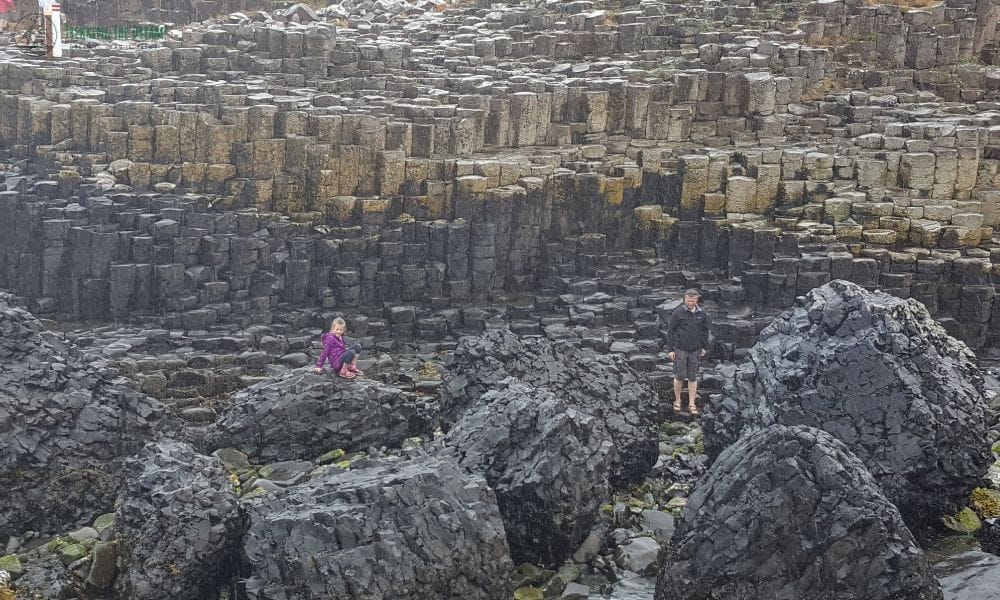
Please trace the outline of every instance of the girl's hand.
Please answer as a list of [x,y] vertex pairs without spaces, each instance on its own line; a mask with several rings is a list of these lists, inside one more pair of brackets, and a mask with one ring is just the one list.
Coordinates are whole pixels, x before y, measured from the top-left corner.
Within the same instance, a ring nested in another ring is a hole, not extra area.
[[318,367],[316,369],[315,367],[315,372],[318,373],[322,373],[323,369]]

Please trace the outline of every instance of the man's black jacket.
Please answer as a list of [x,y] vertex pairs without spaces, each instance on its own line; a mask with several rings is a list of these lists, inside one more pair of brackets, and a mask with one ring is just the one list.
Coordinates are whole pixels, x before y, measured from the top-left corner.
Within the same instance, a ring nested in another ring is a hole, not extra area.
[[706,311],[698,307],[693,313],[685,305],[681,305],[672,312],[669,319],[666,338],[670,351],[677,350],[696,351],[709,349],[711,320]]

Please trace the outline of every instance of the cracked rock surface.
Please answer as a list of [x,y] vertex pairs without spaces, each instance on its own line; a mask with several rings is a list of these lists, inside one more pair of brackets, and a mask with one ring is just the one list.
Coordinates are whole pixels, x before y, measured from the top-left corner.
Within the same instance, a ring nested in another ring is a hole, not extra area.
[[0,497],[0,540],[26,530],[42,531],[59,528],[110,510],[120,487],[122,460],[141,447],[143,442],[176,431],[176,421],[158,401],[125,388],[125,382],[100,366],[82,360],[77,349],[56,334],[44,331],[37,319],[14,303],[12,296],[0,292],[0,478],[4,483],[4,492]]
[[683,508],[673,537],[671,553],[657,580],[656,600],[703,600],[719,598],[747,600],[887,600],[892,599],[941,600],[941,588],[900,514],[861,463],[844,444],[827,433],[811,427],[774,425],[746,435],[722,453]]
[[125,487],[119,498],[114,533],[125,568],[114,584],[119,598],[142,598],[150,600],[206,597],[234,572],[235,553],[240,535],[240,516],[237,498],[225,468],[219,459],[198,454],[187,444],[176,441],[147,445],[142,453],[129,461]]
[[559,564],[575,551],[595,523],[601,502],[608,497],[613,443],[608,433],[597,419],[543,388],[530,387],[511,378],[499,383],[501,389],[488,391],[477,404],[464,413],[445,438],[445,444],[456,449],[460,465],[476,473],[482,473],[495,492],[515,563]]
[[252,500],[246,508],[245,556],[254,575],[247,583],[247,596],[254,600],[277,598],[296,600],[324,598],[379,600],[497,600],[509,598],[511,590],[504,585],[511,563],[494,493],[481,477],[468,474],[448,457],[435,456],[403,461],[386,461],[367,468],[330,472],[288,490]]
[[342,448],[349,451],[366,449],[371,446],[397,446],[406,438],[428,430],[427,409],[414,395],[369,379],[343,380],[329,374],[317,375],[310,370],[297,370],[250,387],[234,395],[229,405],[205,435],[206,444],[212,449],[237,447],[261,462],[310,459],[327,450]]
[[812,291],[765,329],[746,360],[726,383],[721,399],[710,403],[704,419],[706,451],[715,457],[742,434],[774,424],[802,424],[821,428],[845,443],[869,470],[891,501],[912,521],[920,521],[959,509],[992,462],[986,433],[995,416],[987,404],[984,380],[969,348],[946,333],[921,304],[877,292],[868,292],[855,284],[837,280]]
[[475,407],[489,390],[497,388],[502,380],[511,377],[531,387],[547,390],[581,412],[595,418],[613,442],[611,484],[617,487],[640,481],[657,460],[657,445],[654,421],[658,400],[651,386],[617,356],[599,355],[592,350],[577,347],[568,341],[552,342],[543,338],[524,339],[508,330],[495,330],[462,341],[447,363],[448,372],[441,393],[442,419],[448,423],[455,423],[465,411]]

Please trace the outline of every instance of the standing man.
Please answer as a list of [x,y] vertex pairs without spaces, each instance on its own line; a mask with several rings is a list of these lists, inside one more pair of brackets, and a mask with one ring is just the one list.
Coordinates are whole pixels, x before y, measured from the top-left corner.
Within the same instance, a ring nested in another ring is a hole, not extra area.
[[696,403],[696,397],[698,384],[697,377],[701,358],[708,354],[711,320],[706,312],[698,305],[700,294],[696,289],[688,289],[684,295],[684,304],[674,309],[669,319],[667,335],[667,342],[670,350],[668,356],[674,363],[675,374],[673,383],[674,387],[675,401],[673,407],[675,413],[681,412],[683,383],[686,379],[688,386],[689,410],[692,415],[699,415]]

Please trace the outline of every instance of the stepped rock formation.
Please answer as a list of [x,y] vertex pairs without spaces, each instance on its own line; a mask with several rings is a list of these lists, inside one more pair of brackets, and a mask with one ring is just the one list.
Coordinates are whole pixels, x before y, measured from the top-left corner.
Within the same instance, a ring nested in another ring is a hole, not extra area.
[[128,389],[124,380],[115,378],[110,371],[82,362],[77,349],[57,335],[43,330],[37,319],[14,304],[12,296],[0,292],[0,475],[5,491],[0,497],[0,539],[28,530],[42,531],[55,530],[111,511],[123,478],[122,467],[124,459],[141,448],[143,443],[177,431],[177,422],[159,402]]
[[711,403],[704,419],[705,445],[710,455],[717,455],[740,436],[773,424],[806,425],[821,428],[840,440],[862,461],[885,493],[909,519],[923,520],[958,511],[985,473],[992,460],[986,433],[996,416],[986,403],[984,381],[969,347],[949,336],[920,304],[878,292],[868,292],[853,283],[835,281],[814,290],[765,329],[716,402]]
[[942,600],[941,588],[898,511],[880,490],[861,462],[841,442],[825,432],[805,426],[774,425],[746,435],[724,451],[699,484],[682,511],[671,544],[670,555],[658,577],[655,600]]
[[625,364],[620,356],[604,355],[566,343],[554,343],[544,338],[524,339],[508,330],[494,330],[477,337],[465,338],[445,363],[448,371],[441,389],[442,417],[446,423],[458,422],[466,411],[476,410],[478,405],[489,400],[485,395],[509,377],[530,387],[550,392],[559,400],[598,422],[596,426],[612,443],[611,484],[615,487],[639,481],[656,461],[657,441],[654,423],[658,400],[649,383]]
[[413,395],[369,379],[343,380],[330,373],[314,374],[311,368],[296,370],[250,387],[232,396],[231,401],[215,423],[204,433],[205,443],[211,450],[235,446],[260,462],[269,462],[313,458],[327,451],[340,448],[350,451],[365,450],[372,446],[398,446],[405,438],[427,432],[434,411]]
[[[1000,148],[993,105],[1000,95],[997,0],[898,1],[880,7],[861,0],[742,2],[575,2],[508,4],[347,0],[314,12],[300,5],[263,15],[268,0],[214,0],[180,4],[166,0],[104,0],[63,7],[73,26],[107,18],[183,23],[162,42],[73,44],[60,62],[44,61],[16,45],[0,49],[0,169],[11,172],[0,191],[0,285],[26,297],[39,313],[102,320],[150,319],[170,329],[206,330],[222,322],[244,327],[267,320],[278,305],[375,312],[390,304],[425,302],[428,314],[392,323],[393,334],[438,341],[455,319],[449,310],[488,300],[498,292],[564,294],[574,278],[609,274],[635,249],[727,275],[718,293],[728,303],[787,308],[809,289],[840,278],[922,301],[956,336],[977,349],[1000,340],[1000,311],[994,311],[993,228],[1000,223]],[[632,322],[642,302],[608,311]]]
[[189,445],[177,442],[166,442],[149,445],[127,464],[128,475],[118,501],[113,535],[124,568],[115,581],[115,593],[118,598],[141,598],[152,600],[207,597],[237,573],[237,555],[241,532],[240,514],[236,495],[226,470],[218,459],[197,454]]
[[[550,495],[566,528],[536,554],[559,555],[586,522],[564,499],[580,490],[582,510],[600,491],[621,492],[651,472],[683,479],[701,468],[701,458],[657,462],[654,384],[670,383],[656,320],[684,288],[699,287],[716,319],[712,362],[748,349],[771,317],[813,289],[838,279],[921,302],[948,333],[976,350],[1000,347],[1000,303],[996,294],[1000,213],[1000,71],[999,0],[669,0],[638,0],[493,3],[489,0],[334,0],[330,6],[276,4],[271,0],[78,0],[61,6],[71,27],[149,20],[164,25],[165,40],[68,42],[62,59],[44,60],[36,47],[0,33],[0,287],[22,296],[37,316],[95,327],[75,334],[87,357],[113,359],[141,390],[180,408],[193,447],[238,446],[262,461],[311,458],[338,446],[362,451],[431,430],[443,405],[442,425],[484,476],[471,475],[445,455],[410,468],[407,482],[434,482],[451,507],[475,502],[440,477],[534,483],[477,439],[516,430],[528,456],[560,471]],[[38,389],[16,383],[0,417],[0,472],[13,487],[0,501],[0,537],[14,526],[50,530],[108,509],[123,458],[172,429],[157,405],[96,374],[69,399],[57,374]],[[957,505],[982,466],[978,441],[993,416],[965,401],[980,388],[962,350],[948,355],[948,343],[936,348],[947,368],[924,364],[862,385],[831,423],[895,500],[928,515]],[[439,568],[432,582],[365,568],[424,543],[408,524],[436,516],[437,505],[402,493],[390,499],[359,481],[396,520],[374,533],[394,538],[363,556],[329,558],[362,581],[346,584],[336,574],[296,572],[315,548],[312,534],[359,530],[343,511],[332,526],[318,506],[265,531],[289,558],[254,551],[256,596],[297,595],[335,595],[347,584],[369,596],[392,593],[370,582],[384,579],[414,597],[490,597],[505,571],[497,507],[475,509],[490,530],[483,544],[457,542],[447,521],[433,531],[471,557],[420,556]],[[335,383],[304,372],[317,332],[343,315],[381,378],[399,374],[398,389],[372,382]],[[803,402],[774,393],[776,411],[725,405],[707,423],[714,451],[770,421],[798,423]],[[499,385],[532,387],[527,397],[567,408],[529,430],[523,420],[537,413]],[[444,383],[424,369],[459,346]],[[864,402],[881,384],[894,404],[880,414]],[[515,547],[531,537],[505,511]],[[62,583],[39,580],[39,595],[63,596]],[[507,325],[512,331],[462,343],[460,338]],[[593,465],[546,449],[589,451]],[[227,393],[274,375],[226,405]],[[293,487],[265,501],[296,498],[308,489]],[[809,376],[792,352],[780,360]],[[701,390],[715,392],[720,380],[710,373]],[[471,423],[464,415],[498,418],[492,425]],[[331,495],[341,484],[306,483]],[[21,1],[18,16],[36,9]]]
[[320,597],[356,600],[507,600],[511,594],[504,580],[512,566],[494,495],[481,477],[467,474],[449,458],[425,457],[409,461],[397,461],[345,472],[331,472],[279,493],[253,498],[246,507],[246,532],[243,549],[253,576],[246,582],[248,598],[261,600],[279,597],[289,600],[305,600]]
[[495,492],[514,561],[557,566],[577,549],[597,520],[599,505],[609,497],[613,441],[599,420],[545,389],[526,385],[512,378],[500,382],[497,389],[488,392],[458,420],[445,438],[445,445],[455,448],[459,464],[470,471],[482,474]]

